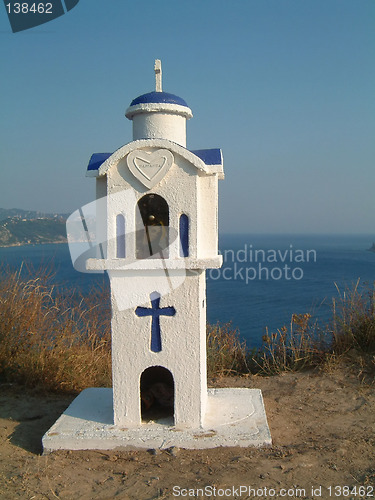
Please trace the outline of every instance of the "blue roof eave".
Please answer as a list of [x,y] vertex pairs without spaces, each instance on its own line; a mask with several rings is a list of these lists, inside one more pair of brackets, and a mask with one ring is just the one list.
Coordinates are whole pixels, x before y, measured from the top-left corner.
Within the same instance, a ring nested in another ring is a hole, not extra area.
[[[200,159],[211,171],[211,173],[215,173],[210,169],[215,168],[218,173],[222,172],[223,166],[223,159],[222,152],[220,148],[214,148],[210,149],[190,150],[190,152]],[[94,153],[91,157],[87,169],[87,176],[93,176],[95,177],[100,175],[99,170],[100,166],[114,153]]]
[[191,152],[200,158],[207,166],[218,165],[223,165],[223,161],[222,152],[220,148],[212,148],[214,149],[209,149],[191,150]]
[[98,171],[100,167],[112,154],[113,153],[93,153],[91,157],[87,168],[87,172],[94,172]]

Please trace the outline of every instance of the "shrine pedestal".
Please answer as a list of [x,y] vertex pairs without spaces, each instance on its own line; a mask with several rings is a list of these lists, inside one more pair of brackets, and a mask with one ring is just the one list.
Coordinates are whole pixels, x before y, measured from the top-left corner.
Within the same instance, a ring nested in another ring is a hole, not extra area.
[[171,447],[190,449],[201,449],[225,446],[256,447],[271,446],[272,442],[264,407],[261,391],[257,389],[235,388],[209,389],[207,409],[203,426],[194,430],[174,427],[172,417],[144,423],[137,427],[125,428],[113,426],[112,388],[90,388],[81,393],[43,437],[43,448],[45,454],[59,449],[78,450],[99,449],[103,450],[118,449],[128,450],[141,449],[167,449]]

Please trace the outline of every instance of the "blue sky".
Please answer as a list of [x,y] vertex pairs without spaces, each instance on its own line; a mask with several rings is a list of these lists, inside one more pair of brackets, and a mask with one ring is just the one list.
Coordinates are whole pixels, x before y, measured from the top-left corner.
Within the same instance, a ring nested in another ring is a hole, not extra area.
[[220,185],[220,227],[222,232],[263,233],[375,233],[375,102],[375,2],[371,0],[190,0],[133,1],[121,0],[80,0],[79,4],[64,16],[39,27],[12,34],[4,7],[0,9],[1,99],[1,166],[0,207],[70,213],[95,198],[94,181],[84,176],[92,152],[112,152],[131,140],[131,123],[123,115],[132,98],[154,89],[153,59],[161,58],[163,66],[163,90],[182,96],[193,110],[194,118],[188,122],[188,147],[192,149],[219,147],[223,149],[226,178]]

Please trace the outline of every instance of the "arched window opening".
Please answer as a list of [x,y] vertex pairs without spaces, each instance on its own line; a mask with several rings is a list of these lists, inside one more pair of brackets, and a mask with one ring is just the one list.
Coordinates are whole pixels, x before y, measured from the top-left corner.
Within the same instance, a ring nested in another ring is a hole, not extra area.
[[153,366],[146,369],[142,374],[140,380],[141,414],[142,422],[154,421],[160,419],[173,418],[172,426],[174,423],[174,382],[172,374],[168,369],[160,366]]
[[125,219],[123,215],[119,214],[116,218],[116,257],[119,258],[125,258]]
[[154,258],[168,258],[169,254],[169,208],[167,202],[160,196],[156,194],[149,194],[144,196],[138,201],[136,217],[136,258],[143,259],[151,256]]
[[183,213],[180,217],[179,225],[180,247],[180,257],[188,257],[189,255],[189,219],[187,215]]

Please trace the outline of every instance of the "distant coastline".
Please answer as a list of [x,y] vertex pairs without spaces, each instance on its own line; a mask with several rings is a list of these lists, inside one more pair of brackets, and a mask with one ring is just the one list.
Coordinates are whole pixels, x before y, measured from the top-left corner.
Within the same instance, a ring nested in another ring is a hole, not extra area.
[[[66,226],[66,220],[70,214],[50,213],[45,213],[20,209],[6,209],[0,208],[0,248],[6,248],[47,244],[62,244],[67,243]],[[219,237],[235,238],[244,235],[222,233]],[[375,242],[366,250],[375,253]],[[296,235],[283,235],[294,239]],[[261,235],[253,234],[252,237],[258,237]],[[262,235],[266,238],[274,235]],[[286,249],[289,245],[289,239],[286,243]],[[321,235],[306,235],[310,237]],[[301,237],[302,235],[296,237]]]
[[4,248],[31,245],[50,244],[67,243],[66,230],[66,222],[67,216],[64,214],[48,214],[32,211],[27,211],[19,209],[0,209],[0,247]]
[[28,247],[32,246],[45,245],[50,245],[67,244],[67,239],[64,240],[66,241],[60,240],[62,241],[52,241],[32,242],[24,242],[14,243],[6,245],[0,244],[0,248],[10,248],[28,246]]

